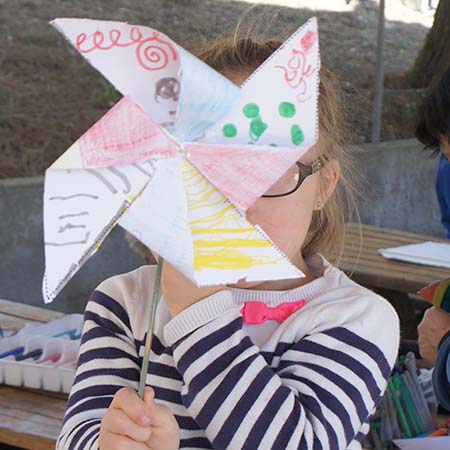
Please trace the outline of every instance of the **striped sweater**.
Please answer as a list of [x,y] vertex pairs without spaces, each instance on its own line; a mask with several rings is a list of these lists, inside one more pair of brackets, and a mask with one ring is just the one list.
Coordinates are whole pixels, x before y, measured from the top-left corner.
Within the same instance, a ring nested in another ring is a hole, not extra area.
[[[319,255],[315,255],[306,262],[318,278],[307,284],[289,291],[264,291],[229,288],[196,303],[172,319],[163,301],[158,305],[147,384],[154,388],[157,401],[170,407],[180,427],[180,449],[315,449],[361,449],[360,441],[368,431],[368,421],[383,393],[397,354],[399,334],[398,318],[391,306],[382,298],[353,282]],[[134,271],[108,279],[95,290],[88,301],[76,374],[56,449],[97,449],[101,419],[117,390],[126,385],[137,390],[155,274],[155,267],[144,266]],[[241,312],[244,302],[262,301],[272,308],[284,302],[296,302],[303,298],[308,303],[281,323],[270,320],[258,325],[244,325]]]

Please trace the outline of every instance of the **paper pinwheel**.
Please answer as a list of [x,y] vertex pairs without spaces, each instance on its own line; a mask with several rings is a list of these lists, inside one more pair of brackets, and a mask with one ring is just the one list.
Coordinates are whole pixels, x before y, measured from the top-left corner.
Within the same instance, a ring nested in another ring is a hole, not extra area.
[[250,224],[245,217],[245,210],[275,183],[317,140],[317,104],[320,61],[319,57],[317,23],[314,17],[295,33],[239,87],[233,84],[164,35],[153,29],[114,22],[80,19],[57,19],[52,22],[87,60],[107,78],[125,96],[46,171],[44,205],[46,269],[43,284],[44,300],[49,303],[87,259],[94,253],[117,222],[200,286],[235,282],[240,279],[255,280],[296,278],[303,275],[272,242],[257,224]]
[[428,302],[434,306],[442,309],[450,313],[450,278],[431,283],[419,291],[418,294]]

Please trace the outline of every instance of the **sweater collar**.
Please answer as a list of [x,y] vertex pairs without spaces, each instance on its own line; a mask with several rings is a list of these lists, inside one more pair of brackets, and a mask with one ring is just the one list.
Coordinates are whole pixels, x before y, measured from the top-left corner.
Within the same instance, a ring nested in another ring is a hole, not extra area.
[[304,299],[308,302],[313,299],[336,286],[338,277],[342,274],[340,271],[329,263],[324,257],[319,254],[315,254],[305,259],[306,264],[310,270],[317,278],[306,284],[290,290],[280,291],[273,291],[228,287],[232,294],[235,301],[239,304],[243,304],[247,302],[253,302],[257,301],[266,303],[269,307],[275,307],[285,302],[297,302]]

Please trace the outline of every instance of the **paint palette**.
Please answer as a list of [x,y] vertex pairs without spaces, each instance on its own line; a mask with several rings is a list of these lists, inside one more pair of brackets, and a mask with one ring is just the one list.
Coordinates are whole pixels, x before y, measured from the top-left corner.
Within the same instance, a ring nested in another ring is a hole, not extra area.
[[72,314],[43,325],[26,325],[15,335],[0,339],[0,383],[15,386],[23,386],[28,388],[67,393],[69,392],[73,382],[80,343],[83,320],[82,314]]

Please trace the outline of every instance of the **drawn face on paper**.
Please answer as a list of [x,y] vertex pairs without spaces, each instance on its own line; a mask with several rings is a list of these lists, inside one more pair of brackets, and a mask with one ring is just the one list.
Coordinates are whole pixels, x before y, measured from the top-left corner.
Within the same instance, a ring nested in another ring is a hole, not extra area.
[[[155,89],[154,98],[157,103],[166,102],[166,108],[174,120],[175,116],[179,97],[179,91],[180,87],[179,82],[176,78],[172,77],[168,77],[162,78],[155,84]],[[162,124],[166,127],[173,126],[174,121],[172,121]]]

